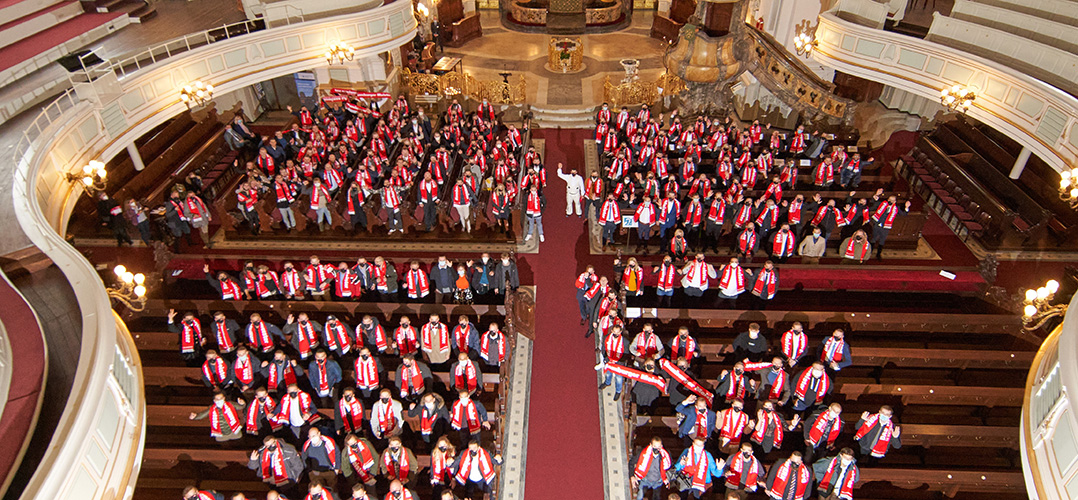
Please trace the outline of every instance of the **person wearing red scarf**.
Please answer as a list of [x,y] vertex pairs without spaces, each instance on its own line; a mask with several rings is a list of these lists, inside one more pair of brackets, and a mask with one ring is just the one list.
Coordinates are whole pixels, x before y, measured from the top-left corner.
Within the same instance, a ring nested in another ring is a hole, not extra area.
[[411,482],[419,472],[421,468],[415,456],[411,450],[402,446],[401,439],[397,436],[393,436],[388,439],[388,447],[382,452],[380,471],[381,475],[389,481],[400,481],[406,484]]
[[791,385],[788,374],[784,371],[784,361],[782,357],[775,357],[769,362],[754,363],[745,361],[745,371],[763,371],[760,381],[757,385],[756,396],[758,400],[768,400],[773,401],[783,407],[792,395]]
[[745,442],[741,444],[740,451],[729,456],[722,467],[727,493],[734,492],[745,492],[741,495],[756,492],[759,487],[765,486],[764,479],[764,469],[760,462],[753,454],[753,447],[751,443]]
[[778,285],[778,274],[771,260],[766,260],[764,265],[753,274],[750,281],[751,285],[751,294],[755,297],[755,301],[754,307],[761,310],[765,309],[768,302],[773,299],[777,291]]
[[212,248],[212,244],[209,238],[209,224],[212,219],[210,212],[204,201],[193,192],[189,191],[183,203],[183,209],[185,217],[191,227],[199,230],[206,248]]
[[814,472],[818,482],[817,492],[821,500],[853,500],[853,488],[859,480],[859,469],[856,463],[853,450],[849,448],[842,448],[837,456],[822,458],[813,465]]
[[[739,261],[737,257],[731,257],[728,265],[722,266],[719,276],[719,296],[722,301],[731,302],[735,300],[739,295],[745,291],[745,280],[746,276],[750,275],[750,271],[740,266]],[[747,234],[754,234],[750,227],[746,227]]]
[[218,356],[217,352],[212,349],[208,349],[205,354],[206,359],[201,368],[202,380],[205,385],[215,390],[223,390],[234,385],[234,380],[227,362]]
[[396,384],[399,389],[399,394],[402,399],[407,401],[414,402],[429,388],[433,388],[431,371],[425,364],[416,360],[414,356],[409,354],[402,357],[402,361],[396,372]]
[[471,394],[475,394],[481,391],[483,387],[482,382],[482,373],[477,363],[470,358],[467,351],[458,353],[458,361],[453,364],[450,369],[451,388],[455,390],[463,390],[467,391]]
[[690,335],[687,327],[683,326],[679,328],[678,333],[670,342],[670,347],[669,356],[671,360],[685,359],[687,361],[691,362],[701,354],[699,345],[695,339]]
[[377,467],[379,460],[379,456],[373,445],[368,440],[358,437],[357,433],[348,433],[344,439],[344,446],[341,451],[341,471],[345,478],[351,478],[354,474],[359,481],[350,481],[361,487],[362,483],[371,487],[376,483]]
[[451,350],[451,339],[449,329],[445,324],[440,321],[440,316],[436,314],[430,314],[428,323],[423,325],[420,332],[420,347],[425,354],[432,365],[441,365],[448,362]]
[[838,371],[853,364],[849,344],[844,341],[844,331],[841,329],[835,329],[830,337],[826,338],[823,342],[820,349],[820,361],[828,368],[835,371]]
[[816,449],[823,447],[831,451],[843,427],[841,418],[842,406],[838,403],[831,403],[828,407],[817,409],[804,421],[804,432],[805,452],[804,457],[806,462],[811,462]]
[[331,482],[323,479],[315,478],[310,481],[307,494],[304,500],[337,500],[336,496],[332,491],[336,483],[335,479]]
[[238,399],[234,402],[227,401],[223,392],[214,391],[213,404],[198,413],[191,412],[189,416],[189,420],[200,420],[210,418],[211,436],[220,443],[239,439],[244,436],[244,420],[242,416],[247,404],[243,399]]
[[402,356],[417,353],[419,348],[416,330],[410,324],[410,318],[407,316],[403,316],[398,327],[394,332],[394,339],[398,353]]
[[537,229],[540,242],[545,242],[545,237],[543,233],[542,214],[545,204],[545,199],[538,190],[538,186],[533,184],[530,188],[526,196],[525,217],[525,228],[524,226],[525,241],[530,240],[534,231]]
[[186,313],[178,326],[174,323],[174,319],[177,313],[172,309],[170,309],[167,316],[168,322],[168,328],[170,332],[179,334],[179,342],[181,355],[192,366],[197,366],[200,352],[203,347],[206,343],[206,338],[202,331],[201,323],[194,313]]
[[641,331],[634,339],[629,350],[636,358],[645,359],[654,359],[662,356],[665,350],[662,342],[654,331],[654,326],[650,323],[645,323]]
[[408,297],[414,300],[418,300],[426,297],[430,291],[430,283],[427,273],[421,269],[418,262],[414,261],[410,263],[410,269],[406,272],[403,284],[408,293]]
[[286,394],[283,395],[278,403],[275,418],[280,424],[289,428],[295,436],[297,440],[301,437],[303,429],[307,426],[318,421],[322,418],[310,395],[300,390],[295,383],[288,385]]
[[786,358],[787,365],[792,368],[797,365],[799,360],[805,353],[807,349],[807,336],[804,332],[801,322],[794,322],[789,330],[782,335],[781,342],[781,349],[783,354]]
[[478,440],[473,440],[468,443],[468,448],[462,451],[458,456],[452,467],[455,471],[454,478],[455,482],[463,486],[464,498],[485,498],[486,494],[490,492],[495,479],[495,465],[501,464],[501,455],[491,456],[489,452],[481,447]]
[[450,412],[450,426],[459,433],[460,442],[468,442],[472,440],[479,440],[481,431],[490,429],[491,427],[485,407],[480,402],[472,400],[468,391],[462,390],[458,392],[458,400],[454,403]]
[[273,436],[266,436],[263,447],[252,452],[249,458],[248,468],[255,471],[263,481],[272,487],[281,488],[287,488],[296,484],[300,478],[304,468],[303,462],[294,446],[279,440]]
[[328,358],[328,354],[324,349],[320,348],[315,351],[314,359],[309,364],[307,370],[308,379],[315,395],[320,398],[325,402],[336,396],[338,384],[342,381],[342,374],[340,366],[336,361]]
[[450,421],[450,415],[442,396],[433,392],[427,392],[418,403],[414,402],[409,404],[408,415],[410,417],[409,424],[413,432],[418,432],[425,443],[429,445],[445,435]]
[[634,489],[638,489],[637,499],[642,500],[645,496],[645,492],[650,491],[652,500],[659,500],[663,487],[669,484],[669,471],[674,465],[669,453],[663,447],[660,436],[654,436],[649,446],[644,447],[630,463],[633,467],[633,474],[630,479],[631,484]]
[[307,313],[301,312],[297,317],[290,314],[287,318],[287,322],[282,331],[285,335],[291,335],[291,342],[294,349],[300,354],[300,358],[304,360],[308,359],[313,354],[315,349],[320,346],[320,338],[323,331],[323,325],[315,321],[310,320]]
[[480,340],[480,345],[479,354],[487,366],[497,369],[506,359],[507,353],[507,343],[505,337],[500,330],[498,324],[491,322],[488,328],[488,331],[483,334]]
[[814,479],[812,470],[807,464],[803,463],[801,453],[794,451],[787,460],[772,466],[766,483],[767,493],[772,500],[807,500],[811,493],[811,487]]
[[764,453],[769,453],[774,449],[780,449],[784,438],[785,432],[796,427],[800,420],[797,415],[789,422],[785,421],[780,413],[776,411],[774,402],[766,401],[757,411],[757,418],[755,422],[754,430],[750,437],[752,441],[759,445]]
[[701,438],[692,439],[692,445],[686,448],[674,466],[674,470],[681,472],[690,480],[688,487],[682,490],[682,494],[694,499],[699,499],[712,486],[712,477],[722,477],[719,464],[717,464],[712,454],[704,448],[705,440]]
[[706,399],[697,396],[694,394],[689,396],[675,407],[675,411],[683,416],[677,435],[682,438],[687,446],[692,444],[693,439],[702,439],[707,440],[716,426],[716,414],[708,408]]
[[744,403],[742,400],[733,400],[730,407],[716,413],[716,429],[720,440],[719,445],[719,449],[726,453],[730,453],[729,447],[739,448],[744,435],[752,433],[752,429],[749,416],[743,411]]
[[845,264],[854,262],[863,264],[871,256],[871,245],[864,231],[859,229],[852,235],[844,240],[839,247],[839,254],[842,258],[841,263]]
[[832,388],[832,383],[825,371],[823,363],[814,362],[812,366],[803,370],[794,382],[794,410],[800,412],[812,407],[819,405],[830,392]]
[[322,484],[332,487],[336,485],[337,477],[341,467],[341,457],[334,439],[324,437],[318,427],[311,426],[308,430],[308,438],[302,447],[301,456],[306,466],[311,485]]
[[885,404],[875,415],[863,412],[855,428],[857,429],[854,438],[860,445],[861,455],[866,463],[873,464],[879,459],[884,457],[890,448],[897,449],[901,447],[900,435],[902,430],[892,421],[893,409]]
[[265,435],[278,430],[282,425],[277,422],[275,410],[277,403],[268,394],[266,387],[260,387],[255,390],[255,399],[247,406],[245,427],[247,434],[256,435]]
[[755,380],[749,380],[744,371],[744,363],[739,361],[735,363],[732,371],[728,370],[723,370],[719,377],[717,386],[715,390],[716,400],[722,398],[729,402],[735,400],[744,400],[746,395],[749,384],[755,384]]

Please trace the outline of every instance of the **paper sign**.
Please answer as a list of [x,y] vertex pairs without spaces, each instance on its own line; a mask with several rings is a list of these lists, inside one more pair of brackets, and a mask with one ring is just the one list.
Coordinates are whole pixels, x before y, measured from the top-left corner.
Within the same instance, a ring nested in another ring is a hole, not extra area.
[[801,159],[799,164],[801,165],[799,166],[811,166],[812,164],[812,160],[810,159]]
[[955,280],[956,278],[956,274],[944,270],[940,270],[939,275],[951,280]]
[[626,228],[635,228],[639,226],[637,222],[632,215],[622,216],[621,225]]
[[851,153],[855,153],[858,152],[858,147],[855,145],[848,145],[847,148],[847,152]]

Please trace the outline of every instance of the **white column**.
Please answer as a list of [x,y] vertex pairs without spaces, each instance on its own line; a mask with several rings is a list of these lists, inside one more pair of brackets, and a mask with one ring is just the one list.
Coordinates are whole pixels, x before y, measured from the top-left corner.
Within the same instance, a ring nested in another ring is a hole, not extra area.
[[1009,177],[1012,179],[1018,179],[1023,172],[1029,158],[1031,154],[1031,150],[1027,147],[1023,147],[1014,164],[1010,172]]
[[132,160],[134,167],[136,171],[142,171],[145,167],[143,160],[136,146],[133,142],[127,145],[127,150]]

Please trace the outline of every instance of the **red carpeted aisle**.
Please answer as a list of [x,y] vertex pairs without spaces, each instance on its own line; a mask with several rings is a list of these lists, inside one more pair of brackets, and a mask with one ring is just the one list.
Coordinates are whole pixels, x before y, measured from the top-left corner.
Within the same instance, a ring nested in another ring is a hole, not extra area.
[[584,170],[583,141],[590,133],[583,130],[539,130],[534,136],[546,139],[545,151],[548,176],[547,203],[543,218],[546,239],[534,261],[536,292],[536,338],[533,348],[525,496],[527,500],[547,500],[566,497],[596,499],[603,497],[603,474],[595,366],[594,339],[584,339],[584,328],[580,324],[573,282],[589,255],[585,224],[577,217],[565,217],[564,183],[555,175],[558,162]]

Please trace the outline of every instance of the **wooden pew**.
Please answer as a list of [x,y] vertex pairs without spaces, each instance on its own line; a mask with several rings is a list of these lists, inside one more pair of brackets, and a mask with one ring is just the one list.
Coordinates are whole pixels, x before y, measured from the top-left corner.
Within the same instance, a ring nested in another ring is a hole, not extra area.
[[[995,448],[1004,447],[1018,450],[1019,444],[1018,428],[1014,427],[910,424],[899,422],[902,432],[902,445],[907,446],[921,446],[925,447],[938,446],[973,447]],[[676,433],[678,416],[636,416],[635,427],[665,427]],[[851,415],[846,415],[846,425],[851,426],[856,423]],[[800,429],[793,434],[800,435]]]
[[[148,387],[158,386],[162,387],[169,386],[202,386],[201,375],[201,369],[196,367],[143,367],[144,384]],[[484,391],[492,393],[496,392],[501,381],[499,373],[483,373]],[[451,375],[447,372],[432,372],[433,376],[448,386],[452,381]],[[342,366],[342,373],[345,380],[353,380],[354,369]],[[300,364],[305,365],[305,361]]]
[[1018,471],[983,472],[960,470],[936,470],[920,468],[878,468],[862,467],[860,471],[862,488],[868,483],[879,481],[889,483],[899,488],[908,489],[918,489],[926,487],[930,491],[938,491],[949,497],[953,497],[958,492],[1000,493],[1024,495],[1026,491],[1022,472]]
[[460,315],[481,316],[505,316],[505,305],[484,305],[396,303],[384,303],[306,300],[302,301],[233,301],[202,299],[149,299],[141,316],[165,316],[169,309],[175,309],[181,313],[185,311],[197,311],[201,313],[220,311],[247,314],[254,313],[279,312],[284,318],[287,314],[301,312],[338,315],[347,314],[352,316],[368,314],[378,315],[387,320],[396,315],[406,314],[414,316],[425,316],[431,314],[439,314],[447,324],[450,316],[455,317]]
[[899,396],[904,404],[945,405],[1000,406],[1022,406],[1025,388],[974,387],[966,386],[874,384],[845,381],[840,377],[835,384],[834,394],[840,394],[850,399],[856,400],[864,396]]
[[1020,319],[1017,315],[1001,314],[960,314],[880,312],[864,313],[857,312],[787,311],[772,310],[758,311],[749,311],[714,309],[629,308],[629,322],[637,318],[667,322],[674,320],[695,320],[701,328],[731,328],[740,323],[756,322],[765,327],[773,327],[779,323],[787,324],[794,321],[800,321],[808,331],[818,324],[846,325],[855,330],[892,331],[918,331],[984,333],[1007,333],[1023,339]]
[[[857,353],[853,358],[853,366],[883,366],[892,365],[904,368],[937,368],[960,369],[972,368],[985,369],[1021,369],[1029,367],[1035,355],[1034,351],[988,351],[976,349],[952,349],[948,350],[934,349],[894,348],[872,347],[857,349]],[[723,357],[723,350],[728,344],[713,342],[709,342],[707,337],[697,337],[702,355],[710,361]]]

